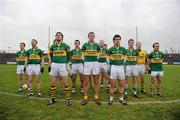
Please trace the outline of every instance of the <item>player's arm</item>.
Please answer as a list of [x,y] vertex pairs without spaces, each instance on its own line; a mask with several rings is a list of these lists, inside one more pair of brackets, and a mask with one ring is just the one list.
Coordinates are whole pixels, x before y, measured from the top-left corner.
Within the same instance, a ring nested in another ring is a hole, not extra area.
[[42,50],[40,54],[41,58],[41,69],[43,67],[44,69],[44,55]]
[[29,52],[27,50],[25,54],[26,54],[26,57],[24,67],[24,73],[26,73],[27,64],[28,64]]
[[86,48],[85,50],[85,44],[83,44],[82,49],[82,57],[84,62],[84,56],[85,52]]
[[147,70],[149,74],[151,71],[150,64],[151,66],[151,61],[150,60],[152,56],[151,57],[151,52],[148,56],[147,54],[147,59],[146,68],[146,72]]
[[124,48],[124,66],[127,60],[127,50],[128,49]]
[[53,52],[52,45],[50,48],[48,60],[48,72],[52,71],[51,70],[51,66],[53,54]]
[[127,49],[125,47],[124,52],[124,64],[127,60]]
[[162,57],[161,58],[163,63],[164,59],[164,54],[162,52]]
[[67,54],[67,62],[71,61],[70,60],[71,55],[69,54],[71,54],[70,47],[69,45],[66,46]]
[[71,50],[70,53],[70,61],[72,61],[72,55],[73,57],[72,51],[74,50]]
[[106,60],[109,65],[110,63],[110,47],[109,50],[108,48],[106,52],[107,56]]
[[145,58],[145,63],[147,66],[148,62],[149,57],[147,56],[149,56],[148,53],[146,53]]

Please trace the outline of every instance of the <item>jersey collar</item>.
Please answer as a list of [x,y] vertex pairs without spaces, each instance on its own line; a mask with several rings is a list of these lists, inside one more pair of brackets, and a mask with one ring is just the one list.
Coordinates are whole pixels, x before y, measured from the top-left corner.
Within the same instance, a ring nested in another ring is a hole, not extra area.
[[65,43],[61,42],[63,43],[59,44],[56,43],[57,46],[60,46]]
[[32,50],[35,50],[39,48],[37,46],[36,48],[32,48]]
[[92,42],[88,41],[88,44],[93,45],[95,44],[95,42],[91,43]]
[[120,46],[118,48],[114,45],[115,50],[116,49],[118,49],[122,46]]
[[[128,46],[128,50],[130,50],[131,51],[129,47]],[[132,51],[136,50],[134,49],[133,47]]]
[[75,50],[80,50],[80,48],[75,48]]

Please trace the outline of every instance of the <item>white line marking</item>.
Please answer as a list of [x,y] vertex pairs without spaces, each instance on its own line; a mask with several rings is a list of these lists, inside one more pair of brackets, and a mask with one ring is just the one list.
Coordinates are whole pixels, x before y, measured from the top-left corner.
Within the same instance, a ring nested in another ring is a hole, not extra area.
[[[180,98],[174,100],[160,101],[152,101],[138,102],[128,102],[128,105],[135,105],[142,104],[140,105],[149,104],[164,104],[179,103],[180,102]],[[27,96],[20,95],[11,93],[5,92],[0,91],[0,94],[5,95],[19,97],[27,98]],[[37,97],[32,97],[28,99],[41,100],[49,100],[50,98],[45,97],[41,98]],[[81,103],[81,101],[77,100],[72,100],[72,104],[73,102],[77,103]],[[56,99],[56,101],[63,102],[65,101],[65,99],[61,99],[60,101],[60,99]],[[113,104],[121,104],[118,102],[113,102]],[[103,104],[107,104],[107,102],[100,102]],[[89,101],[89,103],[93,103],[93,101]]]

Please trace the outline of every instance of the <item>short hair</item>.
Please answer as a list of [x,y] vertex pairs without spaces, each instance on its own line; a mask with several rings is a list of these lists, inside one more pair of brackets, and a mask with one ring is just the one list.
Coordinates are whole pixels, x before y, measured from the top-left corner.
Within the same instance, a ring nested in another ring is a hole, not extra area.
[[153,46],[152,47],[154,48],[156,44],[160,44],[157,42],[153,43]]
[[38,43],[36,39],[32,39],[32,41],[36,41],[34,42]]
[[77,42],[79,42],[80,45],[80,42],[77,38],[77,41],[76,39],[74,43]]
[[117,37],[120,37],[121,40],[121,36],[119,34],[115,34],[113,38],[113,42]]
[[129,39],[128,42],[128,43],[132,41],[134,42],[134,40],[133,39]]
[[61,34],[62,38],[64,37],[62,33],[63,32],[58,32],[54,35],[57,36],[59,34]]
[[142,43],[138,41],[137,43],[136,41],[136,46],[138,43],[142,44]]
[[25,43],[23,42],[21,42],[19,43],[24,45],[25,48]]
[[89,32],[88,34],[88,38],[90,34],[94,34],[95,36],[95,33],[93,32]]

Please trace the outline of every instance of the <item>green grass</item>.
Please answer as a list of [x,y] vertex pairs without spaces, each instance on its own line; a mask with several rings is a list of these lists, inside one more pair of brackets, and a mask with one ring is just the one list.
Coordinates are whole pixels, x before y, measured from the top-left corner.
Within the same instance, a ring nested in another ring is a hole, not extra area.
[[[141,104],[124,106],[120,104],[114,104],[111,106],[106,105],[108,104],[103,104],[100,106],[95,105],[94,103],[90,103],[86,106],[82,106],[77,102],[73,102],[73,100],[82,100],[82,97],[78,92],[76,96],[72,96],[73,105],[69,107],[64,104],[64,101],[57,101],[57,103],[51,106],[46,106],[46,100],[31,99],[27,98],[27,91],[24,91],[21,97],[16,96],[6,95],[0,94],[0,120],[7,120],[5,119],[17,120],[22,119],[37,120],[41,119],[46,120],[62,120],[66,119],[70,120],[73,119],[82,120],[86,119],[101,120],[119,120],[126,119],[130,120],[133,119],[151,120],[155,120],[168,119],[166,120],[180,119],[180,102],[176,103],[160,104],[151,104],[139,105]],[[159,97],[155,96],[154,97],[150,97],[147,95],[138,94],[141,96],[141,99],[137,99],[132,97],[133,96],[128,96],[128,102],[133,102],[156,101],[163,101],[180,99],[180,65],[165,65],[164,67],[165,73],[164,71],[165,76],[162,83],[162,91],[163,97]],[[0,65],[0,92],[5,92],[15,94],[17,90],[18,85],[16,71],[16,65]],[[42,75],[43,87],[43,97],[48,98],[49,96],[49,90],[51,81],[47,71]],[[100,93],[101,100],[108,103],[108,92],[104,92],[101,88]],[[145,84],[145,88],[149,93],[149,75],[146,75]],[[93,90],[89,90],[89,95],[91,102],[93,99]],[[65,96],[59,95],[59,92],[56,99],[64,99]],[[35,85],[34,86],[34,90],[37,91],[36,81],[34,81]],[[116,92],[115,97],[118,103],[118,96]],[[79,79],[77,82],[79,88]]]

